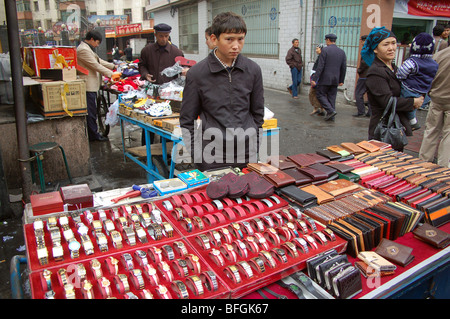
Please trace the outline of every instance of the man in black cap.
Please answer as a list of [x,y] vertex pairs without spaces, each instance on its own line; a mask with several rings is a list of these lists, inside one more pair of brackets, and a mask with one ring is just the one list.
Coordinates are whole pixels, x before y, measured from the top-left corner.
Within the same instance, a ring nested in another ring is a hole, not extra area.
[[179,56],[184,56],[183,52],[170,43],[169,40],[170,33],[172,28],[169,25],[161,23],[154,26],[155,36],[156,42],[149,44],[142,49],[140,61],[138,65],[141,79],[157,84],[161,84],[172,81],[176,76],[170,77],[160,74],[165,68],[173,66],[175,63],[175,58]]
[[333,120],[336,114],[335,105],[337,93],[337,87],[343,85],[346,73],[346,53],[335,44],[337,37],[335,34],[327,34],[325,37],[326,44],[327,46],[322,49],[322,52],[319,56],[318,65],[316,71],[313,75],[311,81],[311,86],[316,87],[316,94],[317,98],[327,113],[324,118],[325,121]]

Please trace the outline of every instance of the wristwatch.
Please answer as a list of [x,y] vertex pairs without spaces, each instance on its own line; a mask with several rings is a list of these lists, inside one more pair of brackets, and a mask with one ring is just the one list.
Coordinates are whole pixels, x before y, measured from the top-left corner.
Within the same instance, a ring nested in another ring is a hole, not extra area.
[[293,237],[291,232],[289,228],[286,226],[280,226],[282,227],[277,227],[276,230],[277,231],[279,236],[281,240],[285,241],[289,241]]
[[205,271],[200,274],[200,278],[202,281],[202,282],[209,291],[217,291],[219,287],[216,275],[213,271],[206,270],[208,271]]
[[156,288],[156,290],[161,299],[172,299],[172,297],[166,286],[162,285],[158,285]]
[[254,231],[251,225],[248,221],[245,221],[241,222],[241,223],[243,227],[243,228],[248,236],[252,236],[254,235]]
[[237,261],[237,255],[232,245],[227,243],[225,243],[221,246],[220,247],[220,251],[222,252],[226,259],[227,259],[231,262],[233,262],[233,263]]
[[264,224],[261,220],[260,218],[255,218],[251,220],[250,223],[253,224],[254,229],[259,232],[263,232],[265,229]]
[[174,279],[174,277],[169,265],[164,261],[162,261],[156,264],[158,269],[166,280],[170,282]]
[[140,219],[138,214],[133,212],[129,215],[129,219],[132,226],[133,224],[136,229],[136,226],[140,224]]
[[162,261],[162,250],[159,248],[153,246],[148,248],[148,254],[154,263]]
[[148,230],[149,235],[155,240],[161,240],[162,238],[162,229],[161,225],[154,223],[153,223],[149,225]]
[[299,237],[299,234],[295,226],[292,222],[288,222],[287,221],[286,226],[290,231],[292,233],[293,237]]
[[308,245],[305,239],[300,237],[298,238],[294,238],[293,241],[303,252],[303,253],[307,254],[309,251]]
[[117,207],[113,207],[112,209],[111,207],[112,214],[112,218],[114,221],[118,219],[120,216],[120,215],[119,211]]
[[187,255],[188,253],[187,249],[185,245],[182,241],[175,241],[174,244],[174,249],[178,254],[181,257],[183,257]]
[[122,237],[119,231],[115,230],[112,230],[110,233],[111,238],[113,243],[114,248],[119,249],[123,248],[122,239]]
[[273,218],[273,221],[274,219],[276,225],[280,227],[281,226],[284,224],[284,221],[281,215],[275,212],[274,212],[270,214]]
[[195,239],[196,241],[203,250],[209,250],[211,248],[209,239],[205,234],[201,234],[195,237]]
[[99,220],[93,220],[91,224],[93,228],[94,232],[94,234],[98,232],[102,232],[103,226],[101,221]]
[[84,281],[86,278],[86,271],[85,267],[82,263],[78,263],[80,264],[77,264],[77,276],[80,282]]
[[147,243],[148,241],[146,234],[146,233],[143,227],[142,227],[138,224],[135,225],[136,234],[138,238],[141,243]]
[[261,273],[265,272],[265,267],[263,259],[262,259],[259,257],[254,257],[249,260],[250,264],[257,272]]
[[192,218],[187,217],[183,217],[180,221],[181,224],[187,232],[192,232],[193,230],[193,223],[191,219]]
[[70,251],[70,255],[72,259],[77,258],[79,258],[79,249],[81,248],[81,244],[74,238],[68,242],[68,246]]
[[97,211],[99,219],[102,221],[106,220],[107,218],[106,213],[104,209],[98,209]]
[[167,222],[163,222],[161,223],[162,227],[162,234],[168,238],[174,237],[173,236],[173,228],[171,224]]
[[268,250],[269,248],[269,246],[266,239],[263,235],[259,233],[255,233],[255,235],[254,235],[258,244],[261,245],[262,249],[264,250]]
[[288,209],[282,209],[280,213],[280,214],[283,218],[286,223],[289,222],[293,222],[294,220],[293,216],[290,213]]
[[94,253],[94,247],[92,242],[89,236],[86,234],[87,235],[83,235],[79,238],[81,238],[81,245],[82,245],[86,255],[90,255]]
[[114,281],[117,289],[121,294],[125,294],[125,293],[130,291],[130,287],[129,285],[127,276],[123,274],[118,274],[114,276]]
[[256,239],[254,236],[248,236],[244,241],[244,242],[249,250],[253,253],[257,253],[259,250],[259,248],[257,244]]
[[74,287],[72,284],[66,284],[65,286],[64,284],[65,298],[68,299],[76,299]]
[[310,217],[306,215],[305,215],[301,217],[303,218],[303,219],[311,229],[311,230],[315,231],[317,230],[317,226],[314,220]]
[[262,259],[266,261],[266,262],[270,268],[274,268],[276,267],[276,263],[272,256],[268,251],[263,250],[258,253],[258,254]]
[[183,210],[180,208],[177,207],[173,209],[171,213],[175,220],[180,221],[182,220],[184,216],[183,215]]
[[109,256],[109,257],[105,259],[105,262],[109,271],[110,274],[113,275],[117,275],[118,273],[118,268],[119,260],[111,256]]
[[45,245],[38,245],[37,248],[37,255],[40,265],[47,265],[48,263],[48,253],[47,249]]
[[296,246],[291,241],[290,243],[289,241],[284,243],[280,246],[284,246],[286,249],[288,253],[291,257],[296,258],[299,256]]
[[[53,216],[49,217],[48,216],[47,223],[47,229],[49,232],[52,228],[57,227],[57,218]],[[39,218],[38,220],[40,220]]]
[[132,256],[128,253],[125,253],[121,255],[121,257],[122,263],[124,267],[127,271],[134,269],[134,264]]
[[237,267],[238,266],[232,265],[225,267],[224,271],[227,277],[232,280],[233,283],[238,284],[241,282],[241,278]]
[[275,230],[274,228],[267,228],[264,232],[264,237],[268,240],[275,246],[279,246],[281,242],[280,238],[278,234]]
[[147,253],[142,250],[136,250],[134,254],[135,254],[136,259],[137,259],[140,266],[143,267],[148,264]]
[[52,272],[50,270],[46,269],[43,270],[42,276],[44,277],[45,283],[45,285],[47,286],[43,287],[45,291],[52,290],[52,286],[51,279]]
[[179,276],[183,277],[187,277],[189,274],[188,265],[185,259],[176,259],[172,264],[176,271]]
[[220,251],[214,248],[209,252],[209,254],[213,260],[216,264],[217,266],[221,267],[225,265],[225,261]]
[[172,211],[174,208],[172,204],[169,200],[164,200],[162,203],[163,207],[168,211]]
[[203,230],[204,228],[204,223],[202,219],[198,216],[194,216],[192,217],[193,223],[199,230]]
[[281,248],[274,248],[269,252],[271,252],[273,256],[277,257],[282,263],[287,263],[288,261],[285,250]]
[[144,271],[145,276],[146,275],[150,282],[152,286],[155,286],[159,285],[159,277],[158,277],[156,269],[150,264],[148,264],[143,267]]
[[84,223],[80,222],[81,223],[77,223],[77,232],[81,235],[79,236],[87,235],[89,231],[89,229]]
[[91,270],[92,268],[93,274],[95,279],[100,279],[103,275],[103,273],[101,267],[101,263],[96,259],[92,259],[90,262]]
[[201,265],[199,261],[199,257],[197,255],[191,254],[186,254],[188,266],[194,273],[200,273],[201,271]]
[[247,248],[243,241],[242,241],[238,239],[234,241],[233,241],[232,245],[234,249],[239,255],[240,256],[246,259],[248,257],[248,253]]
[[238,268],[241,269],[244,274],[245,277],[249,279],[253,277],[254,275],[251,266],[245,261],[239,261],[237,264]]
[[316,231],[312,233],[312,236],[319,241],[322,245],[326,245],[328,242],[326,236],[320,231]]
[[192,275],[187,278],[186,283],[191,290],[193,291],[195,296],[199,296],[204,294],[204,291],[201,279],[196,275]]
[[323,229],[322,231],[328,239],[328,240],[333,241],[337,240],[336,239],[334,232],[330,229],[328,228]]
[[124,227],[128,227],[128,221],[125,217],[121,216],[116,220],[116,222],[120,231],[124,231],[123,230]]
[[94,299],[93,288],[93,287],[92,283],[88,280],[84,280],[82,283],[82,294],[85,300],[86,299]]
[[145,289],[144,289],[139,292],[141,296],[142,299],[154,299],[153,296],[153,294],[149,291],[151,290]]
[[53,259],[56,261],[61,261],[65,258],[63,258],[64,251],[63,253],[63,248],[61,244],[57,244],[52,247],[52,251]]
[[142,227],[147,228],[151,223],[151,218],[149,213],[145,212],[139,215],[139,216]]
[[111,292],[110,281],[105,277],[101,277],[101,278],[97,280],[99,287],[99,288],[104,299],[108,298],[111,296]]
[[310,246],[315,249],[318,249],[318,246],[315,240],[312,236],[308,235],[303,236],[306,238],[307,242],[309,242]]
[[128,293],[124,294],[124,298],[127,299],[139,299],[135,294],[131,292],[126,292]]
[[163,253],[167,258],[170,261],[174,259],[175,257],[175,255],[173,249],[170,245],[166,244],[161,247]]
[[219,232],[215,230],[213,230],[208,233],[209,235],[210,241],[214,246],[218,247],[222,244],[221,240],[221,236]]
[[231,244],[233,239],[228,229],[224,227],[219,230],[219,231],[224,242]]
[[271,228],[275,227],[275,225],[271,217],[272,216],[266,215],[262,217],[263,222],[267,225],[267,227]]
[[109,250],[107,238],[105,234],[101,232],[97,232],[96,234],[95,232],[96,238],[97,245],[98,245],[101,252],[105,252]]
[[172,291],[173,289],[179,298],[180,299],[187,299],[189,298],[189,294],[187,290],[186,286],[183,282],[179,280],[176,280],[172,282],[171,287],[172,285]]
[[53,290],[48,290],[50,291],[46,291],[44,294],[44,298],[47,299],[55,299],[54,296],[55,296],[55,292]]
[[231,225],[230,229],[234,234],[237,239],[243,239],[243,233],[241,229],[239,224],[235,222],[233,222],[229,225]]
[[134,231],[131,227],[123,227],[123,236],[128,245],[132,246],[136,245],[136,235]]
[[115,226],[113,221],[109,219],[105,219],[103,222],[103,225],[105,230],[108,235],[110,235],[110,232],[114,230],[115,230]]
[[134,285],[135,289],[139,290],[143,289],[145,285],[144,280],[142,275],[142,271],[139,269],[133,269],[131,272],[132,277],[132,281]]
[[151,202],[152,210],[150,214],[151,218],[151,220],[155,223],[159,224],[162,223],[161,212],[159,209],[158,210],[156,206],[152,201],[152,204]]
[[58,275],[59,281],[61,286],[64,286],[68,284],[69,282],[68,283],[67,273],[66,269],[62,268],[61,267],[58,271]]

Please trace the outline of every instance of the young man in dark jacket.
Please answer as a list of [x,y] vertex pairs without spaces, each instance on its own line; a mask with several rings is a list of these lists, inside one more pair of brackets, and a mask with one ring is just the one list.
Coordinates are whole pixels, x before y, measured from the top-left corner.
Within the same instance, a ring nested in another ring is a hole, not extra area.
[[[244,168],[248,162],[257,162],[258,141],[259,133],[263,123],[264,109],[263,83],[261,69],[255,62],[240,54],[243,47],[247,30],[244,20],[239,16],[230,12],[218,14],[213,20],[211,40],[216,48],[206,58],[195,65],[187,72],[180,117],[180,123],[183,133],[183,140],[197,168],[202,171],[209,169],[230,166]],[[201,124],[196,122],[199,116]]]
[[295,38],[292,41],[292,47],[289,49],[285,58],[286,62],[290,68],[292,80],[292,85],[289,86],[288,89],[294,99],[298,99],[298,88],[301,83],[302,77],[302,61],[301,50],[299,47],[299,40]]

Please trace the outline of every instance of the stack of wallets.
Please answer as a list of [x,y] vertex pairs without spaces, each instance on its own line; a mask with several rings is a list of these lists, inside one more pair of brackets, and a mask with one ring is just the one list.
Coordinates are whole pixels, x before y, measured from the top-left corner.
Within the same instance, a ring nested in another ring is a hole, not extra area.
[[372,277],[379,277],[391,275],[395,273],[397,266],[387,260],[375,252],[373,251],[362,251],[357,256],[360,260],[355,262],[355,267],[357,267],[365,278]]
[[209,183],[209,178],[203,173],[197,169],[189,171],[180,173],[176,176],[180,179],[186,184],[188,188],[196,187],[202,185]]
[[362,251],[367,251],[377,247],[383,239],[389,239],[394,240],[413,230],[424,215],[419,211],[401,203],[393,202],[386,202],[359,211],[328,224],[327,227],[348,241],[347,253],[355,258]]
[[339,299],[348,299],[353,297],[362,291],[362,284],[360,272],[348,260],[347,255],[340,255],[333,249],[306,260],[307,271],[310,278],[335,297]]

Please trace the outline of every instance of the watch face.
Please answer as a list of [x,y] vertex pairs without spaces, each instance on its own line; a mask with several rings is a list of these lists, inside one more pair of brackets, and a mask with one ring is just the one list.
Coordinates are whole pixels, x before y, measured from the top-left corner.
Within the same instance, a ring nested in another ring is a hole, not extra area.
[[69,249],[72,250],[79,250],[81,246],[81,244],[77,241],[71,241],[69,244]]
[[166,291],[168,291],[166,287],[162,285],[160,285],[159,284],[158,289],[160,293],[160,294],[164,294],[168,292]]
[[187,262],[185,260],[179,259],[178,262],[181,267],[186,267],[187,266]]

